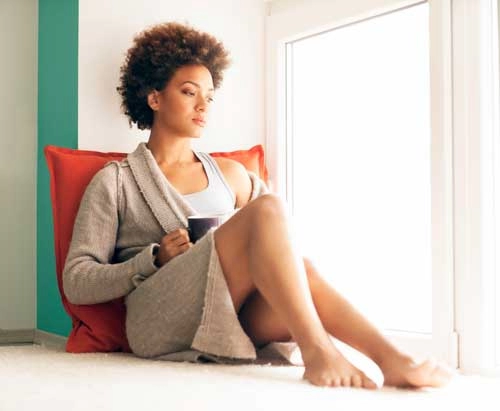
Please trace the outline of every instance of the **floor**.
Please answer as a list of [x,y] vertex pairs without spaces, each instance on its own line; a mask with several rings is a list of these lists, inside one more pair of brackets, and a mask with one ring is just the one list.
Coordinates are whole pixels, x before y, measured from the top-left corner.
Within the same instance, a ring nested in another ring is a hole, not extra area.
[[122,353],[98,354],[69,354],[60,349],[36,345],[21,345],[17,346],[0,346],[0,411],[39,410],[121,410],[239,410],[359,410],[363,409],[380,410],[435,410],[439,409],[500,410],[500,379],[457,374],[447,387],[439,389],[410,390],[383,388],[374,391],[346,388],[324,388],[314,386],[302,379],[304,368],[300,366],[281,366],[259,365],[243,366],[207,364],[176,363],[146,360]]

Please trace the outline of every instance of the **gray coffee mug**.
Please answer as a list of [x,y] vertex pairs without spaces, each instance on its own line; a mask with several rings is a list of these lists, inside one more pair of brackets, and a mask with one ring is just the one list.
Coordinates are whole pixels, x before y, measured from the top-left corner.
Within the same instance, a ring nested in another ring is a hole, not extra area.
[[188,231],[190,240],[193,244],[206,234],[210,228],[214,227],[218,227],[220,225],[221,219],[219,216],[188,216]]

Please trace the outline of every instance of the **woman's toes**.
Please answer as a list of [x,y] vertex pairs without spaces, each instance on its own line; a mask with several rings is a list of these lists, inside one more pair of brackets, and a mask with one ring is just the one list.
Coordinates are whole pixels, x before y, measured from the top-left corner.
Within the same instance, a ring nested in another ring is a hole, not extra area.
[[445,385],[451,379],[452,373],[450,369],[438,363],[433,359],[429,359],[420,364],[415,366],[408,374],[408,381],[410,385],[418,387],[428,386],[433,387],[439,387]]
[[350,387],[351,385],[351,377],[349,376],[346,376],[342,377],[342,386],[345,387]]
[[432,381],[432,385],[437,387],[445,385],[449,382],[453,374],[452,370],[442,365],[436,365],[430,376],[430,378]]
[[332,381],[332,386],[335,387],[340,387],[342,383],[342,381],[340,377],[334,377]]
[[362,377],[359,375],[354,375],[351,380],[352,386],[352,387],[357,388],[361,388],[362,386]]
[[368,377],[364,376],[363,381],[363,387],[369,389],[374,389],[378,388],[378,387],[376,383],[370,379]]

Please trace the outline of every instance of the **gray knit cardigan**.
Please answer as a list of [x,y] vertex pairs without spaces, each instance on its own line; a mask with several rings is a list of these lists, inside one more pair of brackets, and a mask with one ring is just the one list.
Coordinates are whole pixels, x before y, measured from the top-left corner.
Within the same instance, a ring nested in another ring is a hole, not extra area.
[[[165,234],[179,228],[187,228],[187,216],[197,214],[163,174],[149,149],[142,142],[134,152],[121,162],[110,162],[93,177],[83,196],[75,222],[72,239],[63,273],[63,287],[68,300],[74,304],[94,304],[108,301],[129,295],[158,270],[154,263],[153,251]],[[207,290],[202,320],[189,351],[164,355],[161,359],[179,361],[196,361],[201,353],[212,355],[215,361],[223,363],[238,360],[255,360],[262,356],[274,360],[285,359],[285,362],[292,363],[291,357],[297,348],[296,343],[271,343],[258,353],[239,323],[224,277],[213,242],[213,234],[209,240],[211,244],[203,249],[207,256],[208,266],[176,267],[176,270],[195,269],[207,273]],[[267,186],[253,173],[248,171],[252,184],[251,201],[268,192]],[[169,269],[169,262],[160,269]]]

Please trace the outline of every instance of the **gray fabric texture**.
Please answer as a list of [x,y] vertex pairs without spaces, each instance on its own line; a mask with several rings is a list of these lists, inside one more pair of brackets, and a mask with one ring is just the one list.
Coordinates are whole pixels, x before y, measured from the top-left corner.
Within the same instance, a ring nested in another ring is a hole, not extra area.
[[[68,300],[75,304],[96,304],[124,296],[127,308],[126,331],[131,349],[138,356],[162,360],[203,362],[212,361],[228,364],[262,362],[294,364],[291,358],[298,348],[295,342],[285,343],[272,343],[257,351],[238,320],[214,244],[213,228],[188,251],[174,258],[159,269],[154,265],[153,251],[165,234],[179,228],[187,228],[187,217],[197,213],[165,177],[146,145],[142,143],[122,162],[110,162],[94,176],[83,196],[75,222],[72,239],[63,274],[63,287]],[[248,171],[252,184],[251,201],[268,192],[267,186],[253,173]]]

